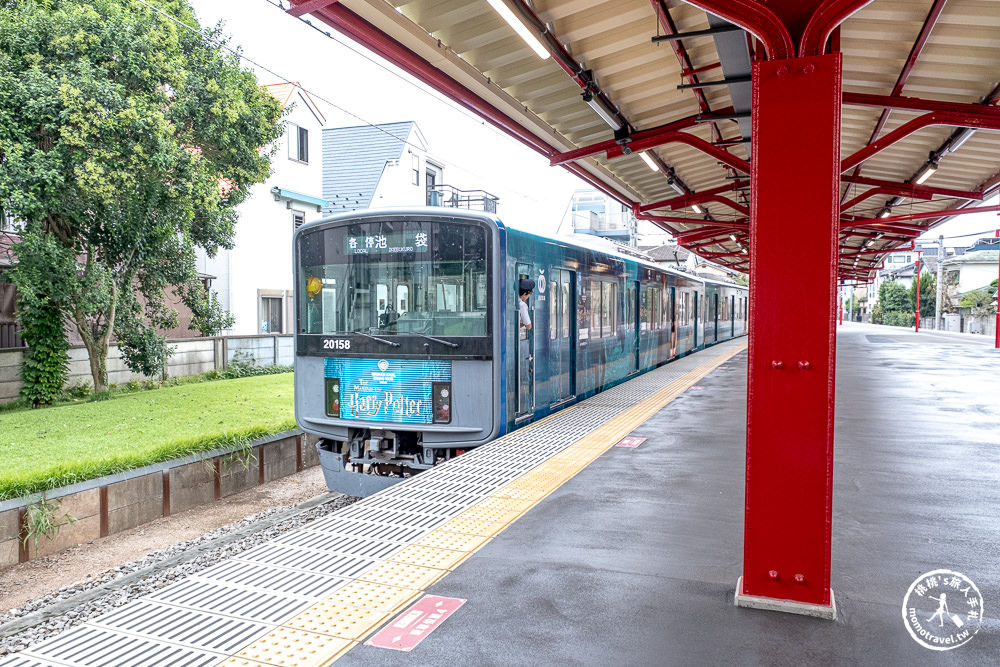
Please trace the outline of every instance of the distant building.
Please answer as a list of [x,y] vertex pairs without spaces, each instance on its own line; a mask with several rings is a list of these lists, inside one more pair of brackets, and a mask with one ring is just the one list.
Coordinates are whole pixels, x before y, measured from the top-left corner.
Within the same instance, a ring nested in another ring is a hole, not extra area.
[[292,333],[293,289],[291,236],[296,228],[321,216],[327,201],[322,198],[322,161],[319,149],[320,132],[327,121],[310,96],[295,83],[281,83],[263,87],[285,107],[294,105],[287,116],[286,134],[279,139],[277,152],[272,161],[272,174],[266,181],[253,187],[247,200],[238,208],[239,218],[236,228],[235,247],[231,250],[221,250],[213,259],[200,249],[197,257],[198,269],[219,297],[221,304],[231,312],[236,323],[225,334]]
[[569,220],[573,233],[592,235],[608,239],[626,245],[636,245],[636,221],[630,209],[596,189],[582,189],[574,192],[569,206]]
[[328,203],[324,208],[325,214],[388,206],[424,206],[432,203],[433,194],[444,181],[444,164],[429,155],[426,141],[415,122],[407,121],[386,124],[324,129],[322,142],[323,160],[322,193]]

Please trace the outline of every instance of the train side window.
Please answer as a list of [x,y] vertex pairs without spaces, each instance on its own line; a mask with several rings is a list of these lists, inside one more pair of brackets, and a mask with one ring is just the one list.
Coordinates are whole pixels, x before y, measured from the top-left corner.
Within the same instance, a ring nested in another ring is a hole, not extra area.
[[[553,279],[549,281],[550,291],[549,316],[550,340],[556,340],[558,336],[558,304],[559,286],[557,281]],[[553,270],[553,274],[557,273]]]
[[616,287],[610,283],[604,282],[601,285],[602,296],[601,321],[601,337],[609,337],[612,333],[612,319],[613,307],[612,303],[614,294],[612,288]]
[[601,283],[597,281],[591,281],[590,285],[591,299],[591,338],[597,338],[601,337],[601,326],[602,298]]
[[564,277],[564,281],[560,283],[562,292],[562,298],[561,302],[562,312],[562,337],[566,339],[570,338],[570,305],[571,301],[570,288],[570,283],[565,278],[568,274],[564,271],[563,273]]

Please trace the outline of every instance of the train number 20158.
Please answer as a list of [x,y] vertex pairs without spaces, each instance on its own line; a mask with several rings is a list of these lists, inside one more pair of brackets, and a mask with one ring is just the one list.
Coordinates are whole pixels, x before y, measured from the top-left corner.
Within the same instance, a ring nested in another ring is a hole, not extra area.
[[348,339],[323,339],[323,349],[340,350],[346,350],[351,348],[351,341]]

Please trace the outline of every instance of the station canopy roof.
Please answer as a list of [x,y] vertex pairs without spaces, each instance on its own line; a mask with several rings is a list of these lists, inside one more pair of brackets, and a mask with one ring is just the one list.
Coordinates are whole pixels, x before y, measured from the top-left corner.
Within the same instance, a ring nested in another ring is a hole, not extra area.
[[[291,0],[291,14],[321,21],[361,43],[623,203],[675,235],[682,245],[709,259],[742,270],[748,270],[751,138],[751,62],[768,57],[763,43],[744,30],[687,2],[652,0]],[[890,250],[909,246],[913,239],[961,209],[977,206],[1000,186],[1000,106],[1000,12],[991,0],[878,0],[873,3],[827,0],[799,5],[855,10],[830,36],[829,49],[843,53],[843,96],[841,138],[841,184],[840,279],[868,280]],[[506,10],[539,44],[536,51],[500,14]],[[771,0],[770,6],[795,11],[793,0]],[[753,8],[755,0],[738,0],[727,5]]]

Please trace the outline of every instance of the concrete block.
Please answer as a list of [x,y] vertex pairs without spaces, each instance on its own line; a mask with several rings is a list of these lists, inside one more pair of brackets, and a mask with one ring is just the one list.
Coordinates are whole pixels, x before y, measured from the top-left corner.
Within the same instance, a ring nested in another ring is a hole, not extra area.
[[79,521],[87,518],[100,516],[100,491],[96,488],[55,499],[58,503],[55,516],[60,517],[68,515]]
[[19,562],[18,537],[18,509],[13,509],[0,513],[0,569],[15,565]]
[[19,510],[15,508],[0,513],[0,542],[4,542],[12,539],[16,540],[18,535],[18,516]]
[[11,567],[19,563],[19,554],[18,545],[16,540],[9,540],[0,542],[0,571],[4,568]]
[[264,482],[270,482],[283,477],[297,473],[297,452],[296,443],[298,436],[291,436],[262,446],[264,461]]
[[100,538],[100,516],[93,515],[78,520],[73,523],[61,523],[58,535],[51,539],[44,537],[39,537],[36,548],[34,539],[30,539],[28,543],[28,550],[29,560],[53,554],[76,545]]
[[228,460],[226,456],[222,458],[220,469],[220,493],[223,498],[258,485],[259,477],[259,463],[256,454],[248,460],[248,465],[244,466],[242,458],[238,456]]
[[161,517],[163,509],[162,490],[162,473],[154,473],[133,479],[108,485],[108,535],[128,530]]
[[170,510],[171,514],[179,512],[194,507],[211,503],[215,501],[215,474],[213,462],[208,460],[183,465],[169,471],[170,495]]

